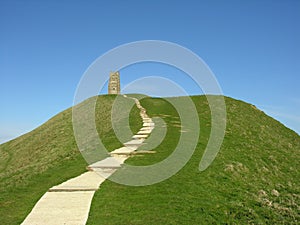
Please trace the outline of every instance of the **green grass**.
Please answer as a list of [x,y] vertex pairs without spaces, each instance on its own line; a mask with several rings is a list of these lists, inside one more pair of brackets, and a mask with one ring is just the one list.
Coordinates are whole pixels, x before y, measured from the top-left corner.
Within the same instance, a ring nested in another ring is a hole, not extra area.
[[[200,119],[201,129],[200,139],[193,156],[183,169],[174,176],[158,184],[142,187],[133,187],[121,185],[108,181],[104,183],[94,197],[88,221],[88,225],[95,224],[297,224],[300,220],[300,177],[299,173],[300,151],[300,138],[296,133],[288,129],[253,106],[237,100],[226,98],[227,111],[228,115],[226,135],[221,149],[217,157],[210,167],[203,172],[198,172],[198,165],[205,148],[210,132],[210,111],[205,97],[201,96],[191,97],[196,105]],[[165,139],[158,147],[154,149],[157,153],[129,159],[126,163],[137,165],[146,165],[160,161],[168,156],[174,149],[179,137],[179,129],[174,122],[178,120],[178,115],[172,106],[162,99],[147,98],[142,101],[142,105],[147,109],[150,116],[161,116],[167,124],[168,130]],[[272,194],[273,188],[279,192],[279,197]],[[178,100],[185,101],[184,96]]]
[[42,173],[36,174],[24,182],[24,184],[20,183],[12,187],[5,188],[4,186],[1,192],[0,197],[0,202],[1,207],[0,211],[1,219],[1,224],[20,224],[30,212],[35,204],[49,188],[55,185],[67,180],[84,172],[86,164],[80,154],[74,157],[56,164],[56,167],[51,167],[46,170]]
[[[9,225],[21,223],[42,195],[51,187],[78,175],[86,171],[87,164],[79,152],[76,145],[73,133],[72,120],[72,109],[70,108],[57,115],[38,128],[16,139],[4,144],[0,145],[0,212],[1,224],[5,224]],[[96,111],[96,121],[98,133],[107,149],[111,150],[122,145],[115,136],[110,121],[110,117],[112,105],[116,96],[111,95],[109,96],[99,96],[97,100]],[[135,133],[141,125],[141,120],[136,120],[130,119],[131,128]],[[130,118],[139,118],[139,111],[135,106],[130,112]],[[132,102],[132,100],[126,99],[122,99],[125,103]],[[118,115],[122,117],[122,110]],[[81,104],[87,104],[89,100]]]
[[[199,142],[191,159],[177,174],[162,182],[154,185],[142,187],[131,187],[117,184],[110,181],[104,182],[94,196],[90,213],[88,224],[297,224],[300,220],[300,164],[300,136],[249,104],[226,97],[227,117],[227,124],[226,135],[220,151],[215,160],[209,168],[203,172],[199,172],[198,167],[210,134],[210,111],[206,98],[202,96],[193,96],[192,98],[196,105],[201,125]],[[72,110],[68,109],[57,115],[40,127],[31,132],[5,144],[0,145],[0,208],[1,224],[20,224],[38,200],[49,188],[85,171],[86,163],[78,151],[73,134],[72,125]],[[133,165],[148,165],[163,160],[171,154],[179,139],[180,131],[178,114],[174,108],[164,99],[146,97],[140,101],[147,110],[148,115],[162,118],[167,126],[167,132],[163,142],[154,149],[157,153],[129,158],[126,163]],[[110,120],[112,105],[117,96],[99,96],[97,102],[95,119],[98,133],[105,146],[109,151],[122,146],[114,134]],[[134,107],[129,114],[129,127],[134,134],[141,126],[138,109]],[[128,112],[120,110],[114,119],[118,127],[126,124]],[[118,103],[122,106],[130,105],[132,100],[123,98]],[[181,97],[175,100],[184,102],[186,97]],[[130,138],[130,134],[126,134],[122,139]],[[274,193],[273,188],[279,192],[279,197]],[[141,98],[146,96],[134,95],[136,97]],[[88,104],[88,100],[81,105]]]

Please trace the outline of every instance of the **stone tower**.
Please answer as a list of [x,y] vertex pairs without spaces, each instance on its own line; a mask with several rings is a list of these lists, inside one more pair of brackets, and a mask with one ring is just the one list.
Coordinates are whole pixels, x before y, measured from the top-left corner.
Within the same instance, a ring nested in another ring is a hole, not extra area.
[[120,75],[118,71],[116,72],[111,72],[110,75],[108,87],[108,94],[120,94]]

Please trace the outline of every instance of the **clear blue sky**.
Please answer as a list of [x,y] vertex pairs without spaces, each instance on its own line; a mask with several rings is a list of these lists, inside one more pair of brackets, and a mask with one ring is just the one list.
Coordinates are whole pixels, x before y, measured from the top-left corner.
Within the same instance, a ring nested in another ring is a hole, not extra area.
[[[114,0],[110,1],[30,1],[0,0],[0,6],[0,130],[0,142],[13,138],[40,125],[56,114],[72,105],[74,95],[78,82],[89,65],[97,58],[109,50],[119,45],[138,40],[161,40],[173,42],[188,48],[200,56],[209,66],[217,78],[225,95],[252,103],[300,134],[300,43],[300,0],[252,0],[244,1],[238,0],[176,1],[142,1],[138,0],[118,1]],[[140,76],[149,75],[161,75],[147,69],[152,69],[147,65],[142,67],[123,69],[126,76],[122,76],[121,81],[123,86]],[[192,86],[186,85],[185,89],[190,95],[199,93]]]

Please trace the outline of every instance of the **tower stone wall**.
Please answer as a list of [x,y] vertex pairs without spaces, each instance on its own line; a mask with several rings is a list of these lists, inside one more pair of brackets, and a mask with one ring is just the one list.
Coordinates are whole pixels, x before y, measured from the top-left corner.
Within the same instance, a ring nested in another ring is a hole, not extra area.
[[108,87],[108,94],[120,94],[120,75],[118,71],[116,72],[111,72],[110,75]]

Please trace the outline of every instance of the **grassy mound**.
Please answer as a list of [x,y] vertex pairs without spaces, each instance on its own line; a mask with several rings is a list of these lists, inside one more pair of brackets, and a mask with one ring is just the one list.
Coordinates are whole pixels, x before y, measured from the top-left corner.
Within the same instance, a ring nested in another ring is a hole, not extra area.
[[[199,172],[198,167],[209,137],[211,127],[209,107],[205,96],[193,96],[192,98],[197,108],[201,125],[199,142],[191,159],[176,175],[158,184],[142,187],[131,187],[117,184],[107,180],[96,193],[92,203],[88,224],[279,224],[297,224],[300,220],[300,177],[299,173],[300,165],[300,136],[249,104],[226,97],[227,117],[227,128],[225,138],[220,152],[210,167],[203,172]],[[79,174],[85,171],[86,163],[77,149],[73,133],[72,122],[72,109],[67,109],[53,118],[37,129],[10,142],[0,145],[0,208],[1,224],[20,224],[43,194],[51,187]],[[167,128],[166,135],[162,143],[153,149],[157,153],[141,156],[136,156],[129,159],[126,163],[134,165],[148,165],[162,160],[169,156],[176,146],[180,135],[180,119],[175,109],[169,104],[167,100],[147,97],[140,101],[151,117],[159,117],[163,119]],[[116,96],[98,96],[95,119],[98,133],[107,149],[112,150],[121,146],[120,141],[116,138],[110,122],[112,107]],[[130,112],[130,128],[135,133],[141,126],[138,109],[134,107]],[[117,114],[117,125],[125,124],[126,114],[121,109]],[[122,98],[121,103],[125,105],[132,103],[130,99]],[[179,97],[176,101],[185,101],[187,97]]]
[[[1,224],[5,224],[9,225],[16,224],[20,224],[43,194],[51,187],[60,183],[72,177],[78,176],[85,171],[87,164],[79,152],[77,147],[73,133],[72,120],[72,109],[69,108],[54,117],[38,128],[12,141],[0,145],[0,210]],[[110,150],[121,146],[121,144],[115,136],[110,121],[112,106],[116,96],[111,95],[107,96],[99,96],[97,99],[95,121],[96,119],[97,130],[106,148]],[[141,125],[141,120],[130,119],[131,127],[135,133]],[[139,118],[139,111],[135,106],[130,113],[130,118]],[[125,104],[133,103],[131,99],[122,98]],[[122,121],[125,117],[120,110],[118,120]],[[93,99],[82,102],[82,105],[86,104]]]
[[[197,107],[200,120],[201,128],[200,140],[192,157],[185,167],[174,176],[158,184],[142,187],[133,187],[121,185],[108,181],[104,183],[100,190],[96,193],[92,203],[88,224],[297,224],[300,220],[300,137],[295,133],[251,105],[226,97],[227,115],[227,126],[226,135],[221,149],[215,160],[209,168],[203,172],[199,172],[198,167],[210,134],[210,110],[206,98],[202,96],[191,97]],[[160,161],[170,155],[177,143],[180,133],[179,119],[176,111],[167,101],[162,99],[147,98],[140,101],[147,110],[149,115],[163,118],[168,128],[166,137],[162,143],[154,149],[157,153],[129,159],[126,163],[137,165],[146,165]],[[186,101],[185,97],[180,97],[178,101]]]

